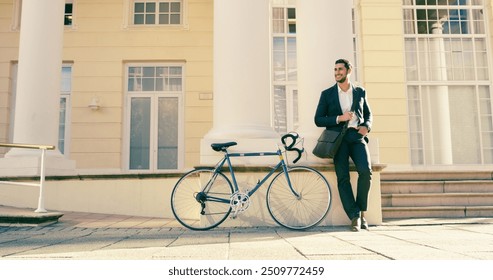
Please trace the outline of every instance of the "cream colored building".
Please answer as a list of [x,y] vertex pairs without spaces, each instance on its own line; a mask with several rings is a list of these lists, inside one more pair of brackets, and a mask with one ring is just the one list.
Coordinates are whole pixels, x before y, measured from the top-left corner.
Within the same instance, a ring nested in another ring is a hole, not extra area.
[[[367,89],[374,117],[374,125],[371,134],[374,162],[385,164],[387,169],[485,168],[493,163],[492,50],[493,11],[491,1],[483,0],[359,0],[347,1],[325,0],[124,0],[66,0],[64,16],[60,10],[60,0],[42,4],[44,13],[35,9],[39,0],[0,0],[0,142],[26,142],[57,145],[61,153],[50,154],[59,164],[51,169],[52,174],[89,174],[178,173],[198,165],[214,163],[214,154],[208,147],[209,143],[226,139],[239,140],[245,150],[269,148],[283,132],[295,130],[305,136],[305,148],[310,151],[320,131],[313,123],[313,116],[320,92],[334,83],[332,68],[336,58],[347,57],[354,61],[356,67],[353,79]],[[59,77],[39,68],[36,72],[23,65],[23,56],[53,59],[61,56]],[[23,170],[12,173],[11,159],[33,156],[4,149],[5,159],[0,159],[0,176],[22,175]],[[64,29],[59,32],[44,29],[39,23],[59,16],[65,19]],[[38,110],[42,117],[47,105],[50,112],[60,112],[34,124],[31,119],[18,116]],[[46,97],[34,97],[38,83],[52,87],[45,95],[60,101],[45,104]],[[322,163],[309,153],[303,162],[316,165]],[[21,14],[30,7],[33,13],[21,20]],[[16,101],[23,100],[32,106],[20,108]],[[30,87],[17,84],[17,80],[25,81]],[[62,46],[60,55],[56,53],[56,46]]]

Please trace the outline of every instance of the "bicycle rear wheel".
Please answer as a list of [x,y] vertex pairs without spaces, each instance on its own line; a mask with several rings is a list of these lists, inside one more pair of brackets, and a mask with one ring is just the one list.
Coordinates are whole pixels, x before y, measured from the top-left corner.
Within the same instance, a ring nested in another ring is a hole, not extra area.
[[331,201],[332,197],[329,183],[321,173],[309,167],[299,166],[288,169],[288,173],[292,188],[297,195],[295,195],[289,186],[285,172],[283,171],[276,175],[270,184],[267,193],[267,208],[273,219],[280,225],[287,228],[297,230],[307,229],[320,223],[326,216],[331,206]]
[[222,223],[227,218],[231,211],[230,201],[233,191],[232,185],[227,177],[223,174],[219,172],[215,173],[213,169],[202,168],[193,170],[182,176],[173,189],[171,197],[171,205],[172,211],[177,221],[187,228],[194,230],[207,230],[215,227]]

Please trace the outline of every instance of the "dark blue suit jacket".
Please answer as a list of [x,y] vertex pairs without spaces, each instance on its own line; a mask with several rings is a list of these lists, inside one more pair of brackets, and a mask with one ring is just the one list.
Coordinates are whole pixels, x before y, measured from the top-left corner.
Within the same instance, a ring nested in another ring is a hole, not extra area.
[[[345,123],[345,122],[336,123],[336,117],[343,114],[340,106],[337,83],[335,85],[323,91],[322,91],[315,115],[315,124],[319,127],[326,127],[326,129],[341,131]],[[367,98],[365,89],[361,87],[351,84],[353,92],[353,103],[352,108],[354,109],[355,113],[359,120],[359,125],[367,127],[369,132],[371,130],[372,120],[372,114]]]

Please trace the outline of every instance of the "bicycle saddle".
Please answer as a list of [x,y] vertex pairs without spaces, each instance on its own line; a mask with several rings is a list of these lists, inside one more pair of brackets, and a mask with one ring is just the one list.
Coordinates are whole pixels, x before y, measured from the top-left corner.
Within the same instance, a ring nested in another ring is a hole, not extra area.
[[227,142],[225,143],[212,143],[211,146],[214,151],[222,151],[231,146],[234,146],[238,144],[235,142]]

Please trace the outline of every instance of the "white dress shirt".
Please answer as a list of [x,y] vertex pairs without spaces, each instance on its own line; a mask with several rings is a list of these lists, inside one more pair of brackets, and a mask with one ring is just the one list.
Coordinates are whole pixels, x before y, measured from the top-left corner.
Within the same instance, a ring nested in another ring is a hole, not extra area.
[[[353,92],[352,87],[350,84],[348,91],[344,92],[338,85],[338,92],[341,109],[343,113],[348,112],[346,111],[351,111],[351,109],[353,101]],[[349,122],[348,127],[352,127],[357,128],[358,126],[358,120],[356,114],[355,115],[354,113],[352,118]],[[339,121],[337,118],[337,122],[339,123]]]

